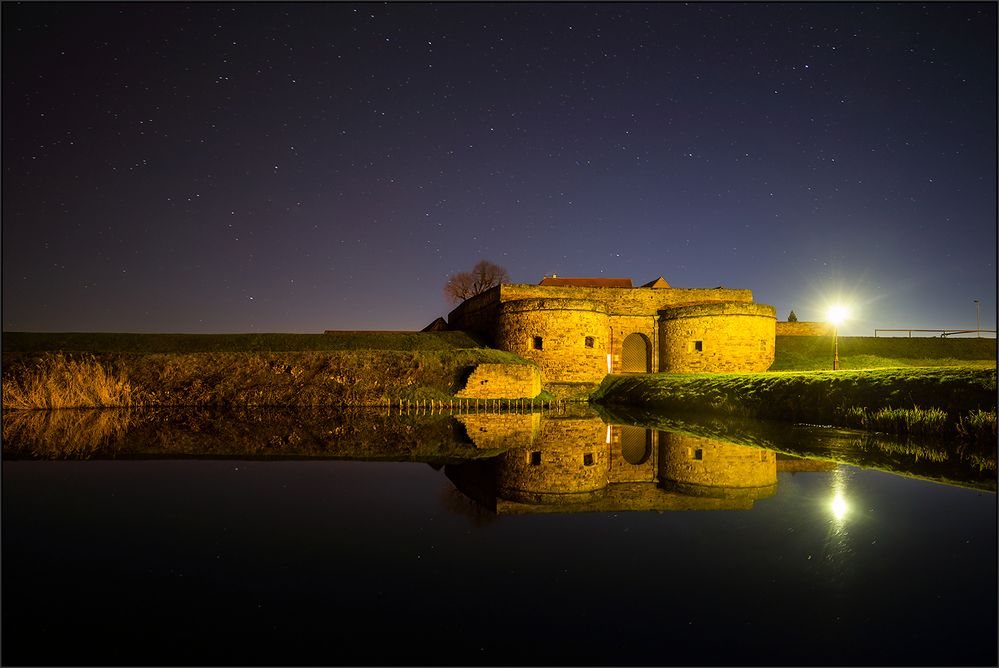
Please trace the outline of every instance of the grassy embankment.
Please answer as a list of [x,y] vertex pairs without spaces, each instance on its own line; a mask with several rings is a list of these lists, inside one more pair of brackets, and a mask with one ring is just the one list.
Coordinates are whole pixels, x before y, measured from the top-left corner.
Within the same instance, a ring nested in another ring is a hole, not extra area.
[[249,457],[332,458],[398,461],[422,461],[441,464],[497,455],[500,451],[473,447],[466,431],[446,413],[357,408],[156,408],[145,409],[39,410],[5,412],[3,422],[4,458],[26,458],[179,457]]
[[[849,370],[896,367],[926,367],[959,366],[979,368],[996,368],[996,338],[868,337],[839,337],[840,370]],[[774,362],[770,371],[794,371],[831,370],[833,358],[833,338],[829,336],[779,336],[776,341]]]
[[[3,339],[3,405],[5,409],[146,406],[287,406],[382,405],[400,400],[447,400],[460,389],[472,368],[482,362],[528,363],[514,354],[488,349],[462,332],[340,332],[325,334],[61,334],[5,333]],[[774,370],[765,374],[649,375],[608,378],[592,397],[598,401],[696,413],[702,412],[840,425],[907,435],[950,436],[995,442],[995,339],[965,339],[840,337],[841,372],[788,372],[783,370],[829,368],[832,350],[831,337],[778,337]]]
[[527,364],[525,360],[510,353],[489,349],[462,332],[340,332],[327,334],[190,335],[173,334],[51,334],[5,333],[3,337],[3,409],[46,409],[90,407],[209,406],[236,407],[267,406],[381,405],[402,400],[447,400],[462,388],[473,367],[482,363]]
[[804,371],[800,369],[829,369],[832,357],[831,337],[778,337],[776,360],[770,372],[758,374],[662,374],[608,377],[592,398],[601,403],[641,406],[669,412],[726,415],[852,427],[906,436],[955,438],[994,446],[996,439],[996,345],[994,339],[955,339],[840,337],[841,371]]

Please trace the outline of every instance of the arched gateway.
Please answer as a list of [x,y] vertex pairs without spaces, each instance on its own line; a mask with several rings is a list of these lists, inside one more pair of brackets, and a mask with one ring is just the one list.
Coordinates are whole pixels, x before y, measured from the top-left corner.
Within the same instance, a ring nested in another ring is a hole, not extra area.
[[621,373],[651,373],[651,344],[648,338],[640,333],[632,333],[625,338],[622,345],[621,362]]

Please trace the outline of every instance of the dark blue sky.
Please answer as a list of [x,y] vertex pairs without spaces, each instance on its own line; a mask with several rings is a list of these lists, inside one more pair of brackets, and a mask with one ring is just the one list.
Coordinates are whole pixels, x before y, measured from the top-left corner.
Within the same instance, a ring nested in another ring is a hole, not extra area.
[[537,283],[544,275],[630,277],[640,284],[662,275],[676,287],[747,287],[783,319],[793,307],[801,319],[821,319],[828,299],[840,294],[854,304],[855,319],[841,331],[869,336],[875,327],[974,328],[976,299],[982,300],[983,327],[995,328],[996,264],[996,3],[608,4],[168,4],[3,3],[3,328],[12,331],[312,332],[327,329],[418,329],[451,309],[441,293],[446,277],[485,258],[505,266],[514,282]]

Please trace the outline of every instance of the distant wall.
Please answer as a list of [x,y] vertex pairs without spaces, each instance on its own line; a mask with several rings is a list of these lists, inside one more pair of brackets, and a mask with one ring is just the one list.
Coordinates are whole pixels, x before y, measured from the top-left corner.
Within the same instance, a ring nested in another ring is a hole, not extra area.
[[824,322],[810,322],[798,321],[796,322],[776,322],[775,336],[832,336],[834,328],[832,324]]
[[498,306],[500,302],[500,291],[502,286],[497,286],[466,300],[460,304],[448,314],[448,329],[472,333],[484,337],[492,345],[495,340],[495,332]]

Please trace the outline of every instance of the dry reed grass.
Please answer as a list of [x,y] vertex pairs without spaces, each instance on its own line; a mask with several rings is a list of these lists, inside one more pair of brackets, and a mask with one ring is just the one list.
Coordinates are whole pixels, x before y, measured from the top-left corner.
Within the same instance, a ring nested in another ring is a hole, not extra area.
[[122,374],[104,365],[93,355],[73,356],[58,353],[40,356],[31,364],[25,365],[12,373],[5,373],[2,382],[2,402],[5,410],[45,410],[71,408],[92,408],[129,407],[133,405],[133,388]]
[[19,453],[30,453],[33,457],[48,458],[87,458],[107,449],[113,449],[122,442],[133,423],[132,413],[127,410],[82,409],[74,410],[46,411],[42,410],[4,412],[2,430],[5,452],[10,448]]

